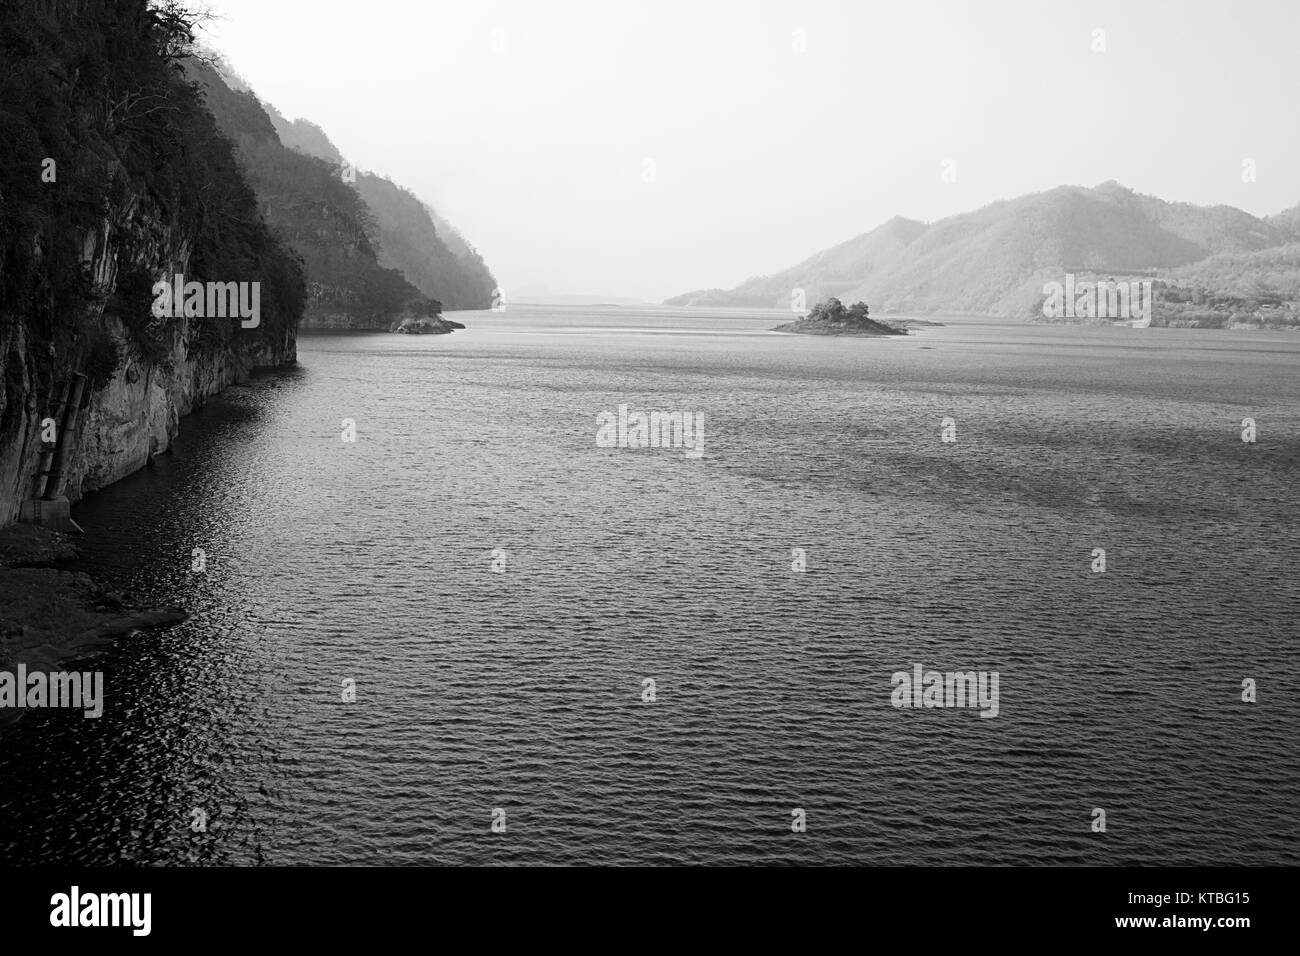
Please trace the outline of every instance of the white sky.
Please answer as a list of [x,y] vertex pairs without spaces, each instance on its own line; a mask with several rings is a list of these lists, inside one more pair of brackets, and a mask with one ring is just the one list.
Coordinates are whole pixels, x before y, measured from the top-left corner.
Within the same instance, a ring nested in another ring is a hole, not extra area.
[[[731,286],[752,275],[773,272],[899,215],[930,220],[1065,183],[1091,186],[1109,179],[1167,199],[1236,206],[1264,216],[1300,202],[1300,52],[1300,0],[842,0],[205,0],[219,17],[208,38],[257,91],[290,118],[302,116],[321,125],[349,160],[404,184],[437,207],[483,254],[507,294],[520,289],[662,298],[698,288]],[[1256,160],[1257,182],[1242,182],[1244,158]],[[941,182],[941,163],[956,162],[956,183]],[[1091,52],[1097,28],[1105,29],[1105,53]],[[796,29],[806,38],[806,53],[794,52]]]

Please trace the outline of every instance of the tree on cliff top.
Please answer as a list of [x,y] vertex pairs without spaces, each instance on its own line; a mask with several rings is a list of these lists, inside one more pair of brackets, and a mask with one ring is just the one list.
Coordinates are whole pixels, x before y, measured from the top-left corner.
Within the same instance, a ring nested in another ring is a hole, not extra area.
[[[99,304],[119,313],[141,355],[155,359],[172,353],[179,324],[154,322],[142,311],[132,271],[160,275],[180,248],[190,250],[188,277],[202,281],[260,281],[263,287],[261,327],[237,333],[234,323],[199,322],[186,349],[258,348],[289,342],[301,314],[305,288],[297,259],[271,235],[234,158],[231,144],[219,133],[196,88],[184,79],[178,62],[192,50],[195,24],[203,17],[176,0],[6,0],[0,22],[0,319],[24,323],[32,351],[46,371],[80,364],[99,335]],[[118,266],[117,282],[105,288],[92,282],[85,262],[88,239],[109,240]]]

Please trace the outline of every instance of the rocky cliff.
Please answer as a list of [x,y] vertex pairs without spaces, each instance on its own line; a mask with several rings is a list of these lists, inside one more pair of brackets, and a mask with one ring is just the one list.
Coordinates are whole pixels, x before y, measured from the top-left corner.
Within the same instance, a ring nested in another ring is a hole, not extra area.
[[[78,319],[98,332],[93,346],[119,357],[105,379],[83,393],[71,454],[64,472],[66,498],[75,502],[86,493],[106,486],[144,467],[152,456],[168,449],[176,435],[180,419],[231,384],[246,379],[255,369],[285,366],[296,361],[296,333],[291,326],[276,335],[252,334],[217,347],[204,342],[204,319],[174,318],[164,320],[171,328],[154,328],[148,354],[140,354],[129,320],[116,311],[124,307],[115,294],[118,275],[123,265],[153,269],[162,275],[191,274],[192,257],[184,240],[170,243],[171,248],[144,259],[127,258],[120,226],[109,221],[102,232],[88,237],[88,269],[94,277],[95,300]],[[69,356],[51,356],[24,322],[7,317],[0,329],[0,376],[4,383],[0,414],[0,527],[18,518],[21,502],[34,495],[42,463],[43,433],[52,418],[58,432],[64,388],[86,365]],[[140,217],[140,225],[166,234],[169,230],[153,213]]]
[[[300,263],[268,228],[233,153],[178,64],[193,46],[193,20],[181,6],[134,0],[6,0],[0,22],[0,217],[0,524],[12,522],[43,491],[48,498],[57,472],[59,497],[75,500],[136,470],[170,446],[181,418],[216,392],[260,368],[293,363],[306,290]],[[260,290],[260,314],[249,324],[199,308],[188,317],[159,313],[155,282],[178,274],[205,285],[230,283]]]

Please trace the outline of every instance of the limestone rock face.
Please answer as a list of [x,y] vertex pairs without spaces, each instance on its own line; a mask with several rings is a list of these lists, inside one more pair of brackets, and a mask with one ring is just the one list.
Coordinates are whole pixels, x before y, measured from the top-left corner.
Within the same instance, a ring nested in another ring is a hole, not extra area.
[[[75,452],[69,462],[65,494],[73,502],[146,466],[151,456],[168,450],[178,431],[180,419],[228,386],[247,378],[255,368],[287,366],[296,361],[296,335],[290,331],[281,342],[251,337],[225,349],[203,348],[193,323],[211,320],[176,318],[164,341],[170,341],[170,349],[148,359],[129,349],[127,330],[120,319],[104,312],[101,303],[97,322],[119,349],[121,360],[107,384],[91,393],[79,416]],[[19,518],[22,501],[33,494],[40,466],[42,420],[57,414],[58,382],[72,375],[73,369],[54,369],[54,382],[37,373],[44,356],[33,355],[24,323],[0,315],[0,528]],[[139,235],[129,236],[139,258],[156,265],[160,260],[170,265],[164,273],[185,272],[189,257],[188,243],[140,208],[133,198],[129,209],[112,218],[149,231],[154,241],[141,243]],[[120,267],[122,239],[111,226],[86,236],[87,265],[106,301]]]

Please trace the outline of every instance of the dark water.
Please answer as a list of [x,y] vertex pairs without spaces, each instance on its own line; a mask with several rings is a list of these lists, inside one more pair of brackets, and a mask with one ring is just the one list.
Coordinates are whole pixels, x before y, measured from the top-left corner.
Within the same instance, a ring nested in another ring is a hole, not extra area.
[[[298,372],[241,386],[186,423],[175,456],[80,505],[89,569],[112,584],[193,612],[187,625],[125,640],[97,665],[108,671],[105,717],[36,712],[0,736],[0,856],[5,862],[355,864],[472,863],[1296,863],[1300,772],[1294,666],[1299,605],[1296,478],[1300,465],[1300,336],[1270,333],[956,325],[897,341],[764,336],[769,318],[529,310],[463,316],[474,328],[448,337],[305,337]],[[998,670],[1001,713],[891,707],[891,674],[917,663],[939,670]],[[706,454],[596,447],[596,415],[619,406],[704,413]],[[190,573],[192,548],[207,550],[207,573]],[[193,807],[209,813],[208,833],[191,833]],[[958,442],[939,441],[942,418],[956,420]],[[1258,681],[1258,703],[1241,702],[1242,679]],[[1107,833],[1090,832],[1094,807],[1107,811]],[[792,809],[807,811],[807,833],[791,833]],[[1240,440],[1244,417],[1257,420],[1257,443]],[[493,809],[506,810],[506,833],[489,832]],[[794,547],[807,550],[807,572],[790,570]],[[1106,549],[1107,572],[1091,572],[1093,548]],[[343,418],[356,420],[357,442],[340,440]],[[342,680],[356,680],[356,703],[342,702]],[[645,677],[656,680],[656,702],[641,702]],[[493,573],[493,549],[504,549],[506,573]]]

